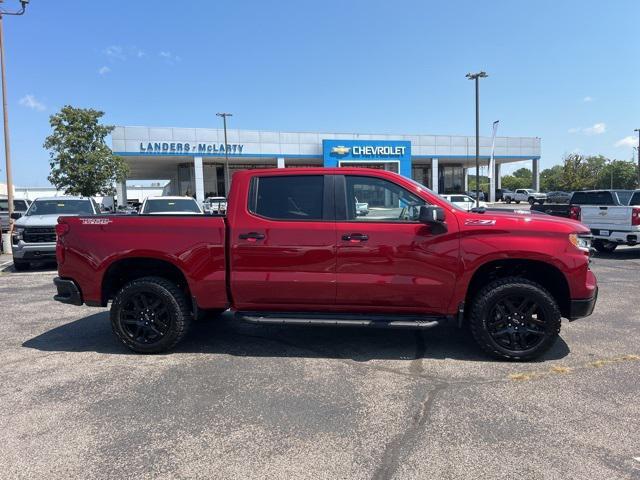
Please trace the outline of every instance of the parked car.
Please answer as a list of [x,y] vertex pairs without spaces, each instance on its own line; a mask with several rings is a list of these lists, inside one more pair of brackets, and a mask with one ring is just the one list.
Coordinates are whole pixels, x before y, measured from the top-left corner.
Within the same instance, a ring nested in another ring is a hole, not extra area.
[[356,215],[359,216],[365,216],[369,214],[369,204],[365,202],[359,202],[357,198],[355,197],[354,196],[355,203],[355,207]]
[[147,215],[160,215],[164,214],[179,215],[186,215],[203,214],[202,210],[196,201],[192,197],[180,196],[155,196],[153,197],[147,197],[142,204],[140,210],[140,214]]
[[14,268],[19,271],[29,268],[32,261],[49,260],[55,260],[56,236],[55,228],[58,222],[58,218],[62,216],[95,215],[99,213],[99,207],[93,199],[84,197],[62,196],[39,198],[34,201],[24,215],[14,211],[13,217],[16,221],[12,233],[12,248]]
[[562,204],[565,203],[569,203],[572,195],[573,194],[569,192],[559,191],[553,191],[547,193],[547,202],[554,203],[558,203]]
[[[474,190],[472,191],[471,191],[464,192],[464,195],[466,195],[470,197],[475,200],[476,196],[476,191]],[[487,198],[484,192],[482,191],[479,192],[480,201],[485,201],[486,197]]]
[[[476,200],[468,195],[456,194],[450,195],[440,195],[444,198],[455,205],[460,207],[468,211],[476,207]],[[482,208],[487,208],[487,203],[480,201],[478,206]]]
[[538,210],[551,215],[579,220],[590,229],[594,237],[593,247],[600,252],[612,252],[621,244],[633,246],[640,243],[640,207],[636,206],[640,203],[640,191],[622,190],[591,190],[574,192],[568,204],[549,204],[542,207],[532,206],[532,210]]
[[507,194],[511,194],[515,193],[511,190],[507,189],[496,189],[496,201],[504,201],[504,195]]
[[206,197],[203,207],[204,211],[211,214],[222,215],[226,213],[227,207],[227,201],[225,197]]
[[[416,182],[389,171],[361,168],[294,168],[240,171],[234,174],[227,217],[181,216],[104,216],[99,223],[64,216],[58,226],[58,269],[56,301],[76,305],[111,306],[111,323],[116,337],[133,352],[150,353],[169,350],[184,337],[192,320],[208,310],[221,311],[231,307],[237,319],[257,324],[277,324],[426,329],[450,322],[459,326],[468,323],[478,345],[488,353],[506,359],[525,360],[538,357],[553,345],[559,334],[561,317],[573,319],[592,314],[597,295],[597,281],[589,267],[590,231],[578,222],[522,212],[496,211],[469,212],[456,207]],[[364,190],[376,201],[376,221],[356,215],[355,199]]]
[[544,204],[547,198],[546,194],[538,192],[532,189],[516,189],[514,193],[504,194],[503,193],[503,197],[506,203],[514,202],[518,204],[522,202],[527,202],[531,205],[538,203],[541,205]]
[[[0,198],[0,223],[2,232],[8,232],[10,224],[8,204],[8,198]],[[14,209],[14,213],[23,214],[26,212],[30,205],[30,201],[25,199],[14,199],[13,203]]]

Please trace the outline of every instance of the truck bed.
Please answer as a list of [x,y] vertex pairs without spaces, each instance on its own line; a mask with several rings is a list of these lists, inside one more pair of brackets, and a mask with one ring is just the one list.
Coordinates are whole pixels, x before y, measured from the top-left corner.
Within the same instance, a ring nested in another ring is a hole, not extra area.
[[[127,258],[143,257],[167,262],[185,275],[191,298],[197,298],[199,308],[218,309],[227,307],[225,248],[225,219],[221,217],[197,215],[190,216],[180,215],[141,215],[131,216],[105,215],[89,217],[61,217],[58,222],[69,225],[69,230],[64,236],[65,253],[61,256],[62,248],[58,249],[59,272],[62,277],[72,278],[78,283],[85,286],[82,296],[86,303],[96,305],[106,305],[107,299],[100,290],[103,278],[112,269],[118,267],[127,268]],[[149,275],[154,275],[154,269],[149,262]],[[88,271],[87,264],[92,267]]]

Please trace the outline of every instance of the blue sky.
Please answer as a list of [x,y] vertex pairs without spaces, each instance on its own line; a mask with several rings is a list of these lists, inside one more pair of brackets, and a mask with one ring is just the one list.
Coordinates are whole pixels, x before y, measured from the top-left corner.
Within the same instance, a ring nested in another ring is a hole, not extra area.
[[[233,111],[230,127],[247,129],[381,133],[474,134],[473,85],[464,75],[483,68],[490,76],[481,83],[481,134],[490,134],[492,120],[500,119],[500,135],[542,137],[542,167],[558,163],[567,152],[598,153],[621,159],[631,159],[633,128],[640,128],[640,76],[638,23],[640,3],[636,0],[603,1],[599,0],[393,1],[368,0],[187,2],[129,1],[89,2],[32,0],[24,17],[4,17],[14,182],[18,186],[47,186],[48,154],[41,146],[49,130],[48,117],[65,104],[105,110],[107,123],[127,125],[218,127],[215,111]],[[5,0],[5,8],[18,6],[15,0]]]

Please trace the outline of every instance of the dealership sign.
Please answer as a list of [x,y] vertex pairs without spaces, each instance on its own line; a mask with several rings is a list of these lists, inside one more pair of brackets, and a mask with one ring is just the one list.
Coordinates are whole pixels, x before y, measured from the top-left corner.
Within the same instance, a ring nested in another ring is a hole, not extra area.
[[392,162],[398,164],[400,173],[410,177],[411,173],[411,142],[403,140],[353,140],[323,139],[323,154],[324,166],[329,167],[344,166],[348,164],[353,164],[356,166],[360,163],[364,164],[371,163],[387,163]]
[[[225,154],[225,145],[221,143],[205,142],[140,142],[139,149],[141,153],[164,154]],[[227,144],[227,153],[232,154],[243,154],[244,144]]]

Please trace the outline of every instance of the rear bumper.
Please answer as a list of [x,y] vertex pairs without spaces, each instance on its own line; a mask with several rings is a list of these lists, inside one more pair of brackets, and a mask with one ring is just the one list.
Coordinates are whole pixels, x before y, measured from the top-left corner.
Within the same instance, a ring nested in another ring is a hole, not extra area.
[[579,299],[571,300],[570,307],[570,311],[569,320],[572,321],[584,317],[591,315],[595,307],[596,301],[597,301],[598,291],[597,286],[594,294],[591,298],[583,299]]
[[53,279],[58,293],[54,296],[54,300],[62,303],[80,306],[83,304],[81,292],[73,280],[63,279],[57,277]]

